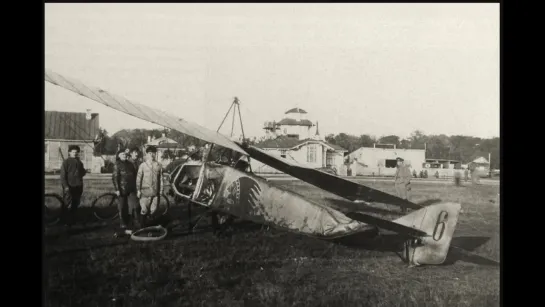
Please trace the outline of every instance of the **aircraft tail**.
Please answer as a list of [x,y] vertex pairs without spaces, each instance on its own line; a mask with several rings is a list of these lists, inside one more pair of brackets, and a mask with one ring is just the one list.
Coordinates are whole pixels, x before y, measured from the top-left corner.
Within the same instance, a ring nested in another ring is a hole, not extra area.
[[444,262],[448,253],[453,234],[458,221],[459,213],[462,206],[458,203],[446,202],[427,206],[418,210],[414,211],[407,215],[393,221],[398,224],[419,230],[426,233],[428,235],[419,237],[406,244],[405,249],[405,257],[412,265],[429,264],[440,264]]

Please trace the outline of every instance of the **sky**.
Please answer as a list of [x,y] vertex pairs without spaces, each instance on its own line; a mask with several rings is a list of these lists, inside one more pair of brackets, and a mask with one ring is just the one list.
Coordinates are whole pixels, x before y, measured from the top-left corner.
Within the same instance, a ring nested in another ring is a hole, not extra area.
[[[239,97],[245,136],[263,136],[263,122],[283,119],[285,111],[294,107],[305,109],[310,120],[319,122],[320,133],[370,134],[378,137],[393,134],[403,137],[418,129],[427,134],[466,135],[481,137],[498,137],[500,128],[499,73],[499,4],[169,4],[70,4],[46,3],[45,8],[45,68],[108,90],[133,101],[168,111],[172,114],[214,130],[218,128],[234,97]],[[124,129],[157,127],[45,82],[45,110],[84,112],[89,109],[100,114],[100,125],[111,133]],[[230,131],[230,118],[221,131],[227,135]],[[235,133],[241,132],[237,121]]]

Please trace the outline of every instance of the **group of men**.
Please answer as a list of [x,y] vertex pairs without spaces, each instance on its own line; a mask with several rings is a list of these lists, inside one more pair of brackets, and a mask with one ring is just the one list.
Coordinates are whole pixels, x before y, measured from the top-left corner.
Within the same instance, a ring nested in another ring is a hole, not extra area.
[[157,209],[159,198],[163,193],[164,187],[162,179],[162,166],[156,159],[157,149],[153,146],[146,147],[146,155],[143,162],[140,162],[138,149],[134,148],[128,151],[119,151],[116,156],[116,161],[113,172],[112,177],[114,188],[118,197],[118,209],[120,217],[120,228],[124,229],[137,227],[141,228],[145,227],[148,219],[152,218]]
[[[146,155],[144,161],[140,162],[138,149],[134,148],[117,152],[112,179],[115,191],[118,197],[118,209],[120,217],[120,228],[125,229],[135,227],[137,221],[139,228],[145,227],[147,220],[153,217],[158,205],[159,197],[163,194],[162,167],[156,159],[157,150],[155,146],[150,146],[145,149]],[[69,227],[73,224],[76,210],[79,206],[83,189],[83,178],[87,173],[79,157],[80,150],[79,146],[71,145],[68,151],[68,158],[63,161],[60,172],[60,176],[65,204],[70,206],[67,222]]]

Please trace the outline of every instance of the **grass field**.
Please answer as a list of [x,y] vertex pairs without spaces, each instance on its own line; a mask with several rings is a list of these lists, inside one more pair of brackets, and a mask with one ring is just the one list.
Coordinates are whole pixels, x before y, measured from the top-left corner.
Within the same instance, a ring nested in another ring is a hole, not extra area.
[[[463,208],[454,237],[449,257],[444,265],[408,268],[393,251],[384,251],[380,244],[359,248],[350,247],[261,227],[239,227],[218,238],[209,231],[187,234],[186,229],[176,228],[165,240],[151,243],[141,243],[113,236],[118,221],[103,224],[91,221],[89,212],[82,208],[80,218],[89,221],[85,226],[77,226],[70,230],[57,226],[46,229],[46,264],[48,271],[47,306],[337,306],[499,306],[500,265],[486,259],[500,260],[498,186],[477,186],[455,187],[449,183],[443,185],[414,182],[412,201],[448,200],[460,202]],[[301,182],[284,181],[276,183],[318,202],[337,197]],[[86,205],[99,194],[113,190],[110,180],[88,180],[83,200]],[[390,208],[383,206],[377,209],[367,208],[363,210],[390,217],[400,216]],[[392,183],[377,182],[366,185],[394,194]],[[46,180],[46,192],[58,192],[58,180]],[[183,207],[175,207],[168,212],[171,218],[184,217]]]

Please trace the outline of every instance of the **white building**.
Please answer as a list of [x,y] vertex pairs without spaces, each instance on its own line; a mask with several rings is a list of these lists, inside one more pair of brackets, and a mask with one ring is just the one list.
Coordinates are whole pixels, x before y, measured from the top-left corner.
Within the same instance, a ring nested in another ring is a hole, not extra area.
[[392,176],[396,173],[397,158],[400,157],[404,159],[405,164],[409,166],[412,172],[414,170],[418,173],[424,168],[426,163],[425,150],[421,149],[409,149],[387,148],[361,147],[348,155],[347,161],[348,161],[352,176],[372,176],[373,174],[377,176]]
[[[318,128],[318,123],[314,124],[307,118],[307,112],[299,108],[293,108],[284,113],[287,116],[278,122],[266,122],[264,126],[266,135],[266,139],[255,146],[264,150],[269,154],[312,168],[334,168],[341,172],[343,166],[345,149],[325,141],[320,134]],[[278,173],[278,171],[264,164],[252,159],[251,162],[253,171],[260,173]]]
[[[264,127],[266,138],[275,138],[281,136],[285,136],[293,138],[304,139],[310,138],[314,135],[316,135],[317,126],[310,121],[307,117],[307,113],[305,110],[298,108],[293,108],[285,112],[285,117],[279,121],[265,122]],[[314,130],[313,127],[316,127]]]

